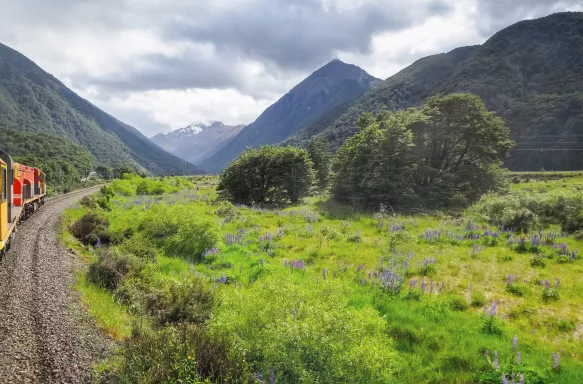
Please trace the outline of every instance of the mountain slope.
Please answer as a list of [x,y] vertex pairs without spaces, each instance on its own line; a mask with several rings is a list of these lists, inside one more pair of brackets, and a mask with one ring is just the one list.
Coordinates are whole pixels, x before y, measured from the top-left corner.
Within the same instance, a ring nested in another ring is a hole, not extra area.
[[111,166],[129,165],[139,170],[147,169],[156,174],[180,174],[184,170],[189,173],[201,173],[201,170],[170,154],[153,143],[136,129],[119,121],[80,97],[51,75],[47,73],[27,58],[11,48],[0,44],[0,129],[14,129],[19,131],[42,132],[64,137],[84,146],[95,158],[96,162]]
[[519,22],[499,32],[480,46],[459,48],[446,54],[435,55],[422,59],[386,80],[379,86],[366,93],[320,134],[326,137],[336,149],[346,138],[359,131],[355,124],[357,116],[366,111],[377,112],[382,106],[392,110],[420,105],[429,96],[454,92],[471,92],[480,96],[490,110],[494,111],[504,119],[518,145],[506,163],[513,170],[538,170],[542,168],[560,170],[583,169],[583,13],[557,13],[540,19]]
[[201,123],[192,124],[188,126],[174,131],[167,134],[160,133],[151,138],[152,141],[167,151],[188,161],[194,164],[198,164],[202,162],[221,148],[231,139],[240,132],[244,125],[228,126],[216,121],[208,125]]
[[256,148],[262,145],[279,143],[297,132],[302,128],[320,119],[338,107],[355,99],[363,94],[371,87],[381,82],[357,66],[347,64],[335,59],[313,73],[275,103],[266,109],[255,122],[247,126],[224,147],[200,165],[204,168],[211,171],[219,171],[248,147]]

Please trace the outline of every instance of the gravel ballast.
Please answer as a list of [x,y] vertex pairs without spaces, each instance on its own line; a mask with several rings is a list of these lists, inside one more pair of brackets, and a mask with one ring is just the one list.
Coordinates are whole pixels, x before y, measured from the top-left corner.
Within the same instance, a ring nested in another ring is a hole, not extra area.
[[61,244],[56,234],[59,228],[60,217],[65,209],[96,190],[91,189],[52,199],[18,227],[15,244],[0,265],[0,383],[91,383],[92,364],[106,356],[112,346],[112,341],[103,333],[97,330],[82,305],[79,296],[74,290],[76,263],[75,255]]

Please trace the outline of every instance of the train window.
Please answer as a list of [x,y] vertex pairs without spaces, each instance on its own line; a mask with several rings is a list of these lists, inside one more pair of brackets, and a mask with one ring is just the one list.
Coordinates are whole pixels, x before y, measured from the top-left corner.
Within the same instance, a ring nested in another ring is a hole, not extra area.
[[2,170],[2,194],[1,199],[2,197],[2,202],[6,201],[7,197],[7,171],[4,167]]

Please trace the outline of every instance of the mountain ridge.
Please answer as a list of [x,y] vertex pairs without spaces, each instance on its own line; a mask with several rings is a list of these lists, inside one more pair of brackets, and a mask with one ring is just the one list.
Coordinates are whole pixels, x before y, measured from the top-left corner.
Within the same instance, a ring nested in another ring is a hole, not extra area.
[[[364,112],[377,112],[382,108],[396,110],[420,105],[430,96],[455,92],[470,92],[480,96],[488,108],[504,119],[517,145],[505,164],[512,169],[530,171],[543,169],[568,170],[583,169],[583,157],[575,155],[583,149],[583,64],[583,12],[565,12],[553,14],[539,19],[521,21],[499,31],[481,45],[457,48],[447,53],[429,56],[418,60],[369,91],[357,100],[329,125],[320,131],[304,137],[292,138],[293,143],[300,143],[316,135],[324,136],[335,150],[347,139],[359,131],[355,123],[358,116]],[[568,141],[567,136],[581,139],[579,144]],[[543,142],[536,145],[531,142]]]
[[178,174],[184,171],[188,173],[205,173],[200,169],[191,164],[184,164],[184,161],[155,145],[137,129],[124,123],[100,109],[68,88],[54,76],[48,73],[30,59],[13,49],[0,43],[0,130],[15,129],[19,131],[42,132],[67,138],[85,147],[94,157],[97,163],[112,166],[128,165],[139,171],[148,170],[155,174]]
[[334,59],[314,72],[284,95],[276,102],[267,108],[255,121],[244,128],[220,150],[199,165],[210,171],[219,171],[248,147],[256,148],[262,145],[279,143],[295,133],[305,126],[322,117],[339,106],[357,98],[381,81],[357,66]]

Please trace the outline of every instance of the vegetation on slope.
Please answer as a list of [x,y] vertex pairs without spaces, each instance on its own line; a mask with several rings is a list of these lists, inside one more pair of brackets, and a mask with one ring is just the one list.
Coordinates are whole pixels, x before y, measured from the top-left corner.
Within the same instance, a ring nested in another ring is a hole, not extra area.
[[[113,382],[169,383],[174,382],[301,382],[408,383],[412,382],[455,383],[500,383],[503,374],[530,383],[573,383],[582,381],[581,329],[583,322],[581,240],[565,232],[560,218],[571,214],[552,202],[540,210],[547,217],[556,217],[557,221],[536,220],[526,229],[496,227],[480,208],[529,195],[531,201],[546,201],[544,195],[558,191],[575,199],[583,184],[583,179],[516,182],[507,198],[484,197],[475,212],[471,208],[463,217],[446,215],[396,216],[382,207],[376,214],[364,213],[316,197],[301,206],[270,210],[257,207],[236,207],[216,199],[217,178],[196,178],[195,187],[179,186],[171,179],[146,181],[182,190],[171,194],[149,195],[154,189],[144,188],[141,196],[113,195],[105,211],[89,201],[67,214],[74,223],[88,213],[102,215],[107,228],[95,250],[98,258],[87,279],[119,300],[139,323],[124,343],[119,356],[102,365]],[[138,178],[117,181],[116,190],[137,192]],[[509,204],[507,211],[520,218],[522,208]]]
[[557,13],[537,20],[522,21],[499,32],[480,46],[460,48],[448,53],[422,59],[388,79],[365,94],[340,117],[320,134],[328,139],[334,148],[338,148],[346,139],[360,130],[355,121],[364,112],[377,113],[383,106],[393,111],[419,105],[430,96],[455,92],[470,92],[479,95],[489,110],[496,112],[510,128],[512,138],[518,143],[506,163],[512,170],[577,170],[583,167],[581,152],[583,148],[583,93],[580,80],[583,76],[583,13]]
[[0,130],[5,131],[6,129],[31,132],[42,132],[66,138],[85,147],[98,162],[112,167],[129,166],[139,171],[148,170],[157,174],[200,173],[200,170],[170,154],[151,142],[137,130],[119,121],[80,97],[67,88],[59,81],[19,53],[5,46],[0,43]]

